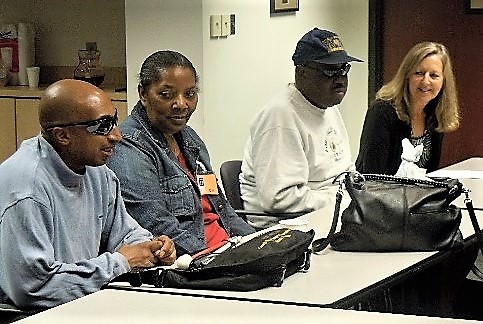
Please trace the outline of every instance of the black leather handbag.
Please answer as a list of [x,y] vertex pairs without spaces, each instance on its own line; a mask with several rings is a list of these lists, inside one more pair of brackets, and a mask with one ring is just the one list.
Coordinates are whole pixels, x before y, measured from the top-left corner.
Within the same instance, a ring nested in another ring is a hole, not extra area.
[[[417,179],[375,174],[362,174],[355,172],[344,172],[335,181],[342,178],[337,196],[332,226],[328,236],[314,241],[312,246],[313,252],[320,252],[330,244],[337,251],[432,251],[446,249],[462,242],[462,236],[459,230],[461,219],[461,212],[459,208],[451,204],[464,190],[460,180],[448,178]],[[340,210],[340,205],[342,198],[343,184],[351,199],[349,206],[344,210],[341,216],[341,228],[339,232],[335,233]]]

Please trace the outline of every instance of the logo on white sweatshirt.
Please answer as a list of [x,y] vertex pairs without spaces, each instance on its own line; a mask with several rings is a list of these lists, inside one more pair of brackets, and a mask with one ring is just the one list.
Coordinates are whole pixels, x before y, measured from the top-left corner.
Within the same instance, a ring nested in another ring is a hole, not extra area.
[[342,141],[336,130],[330,127],[327,132],[324,142],[326,152],[333,155],[334,156],[334,160],[339,160],[342,158],[343,154],[343,148]]

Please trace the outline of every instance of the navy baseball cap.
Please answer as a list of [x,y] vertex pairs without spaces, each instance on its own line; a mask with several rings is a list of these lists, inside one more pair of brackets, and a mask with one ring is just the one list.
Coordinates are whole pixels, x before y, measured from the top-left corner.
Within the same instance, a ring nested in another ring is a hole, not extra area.
[[294,53],[292,57],[295,66],[299,65],[303,66],[311,62],[314,62],[326,64],[341,64],[353,61],[362,62],[362,60],[348,55],[344,48],[341,40],[338,35],[330,31],[314,28],[314,29],[306,33],[298,42]]

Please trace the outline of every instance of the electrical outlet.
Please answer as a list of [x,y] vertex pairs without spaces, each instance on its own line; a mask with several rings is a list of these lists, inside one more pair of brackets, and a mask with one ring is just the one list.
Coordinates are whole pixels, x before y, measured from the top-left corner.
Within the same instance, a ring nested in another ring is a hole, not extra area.
[[220,37],[221,35],[221,15],[210,15],[210,36],[213,37]]

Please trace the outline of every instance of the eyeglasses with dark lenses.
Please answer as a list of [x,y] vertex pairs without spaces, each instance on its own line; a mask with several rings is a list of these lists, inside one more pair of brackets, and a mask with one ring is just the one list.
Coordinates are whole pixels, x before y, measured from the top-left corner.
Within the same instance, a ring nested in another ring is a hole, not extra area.
[[95,120],[63,124],[55,125],[51,126],[46,130],[48,131],[56,127],[61,127],[86,126],[86,130],[91,133],[99,135],[108,135],[112,130],[118,123],[118,113],[116,108],[115,114],[113,116],[107,115],[109,116],[104,116]]
[[349,63],[344,63],[340,68],[334,69],[322,69],[309,66],[305,66],[305,67],[315,71],[319,72],[319,74],[327,78],[333,78],[337,76],[345,76],[349,73],[351,66]]

